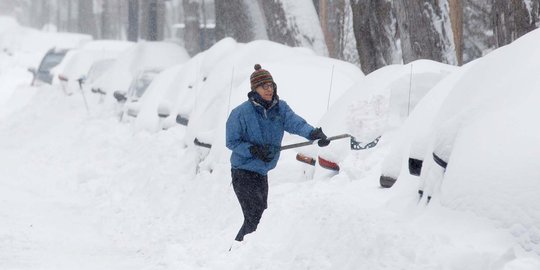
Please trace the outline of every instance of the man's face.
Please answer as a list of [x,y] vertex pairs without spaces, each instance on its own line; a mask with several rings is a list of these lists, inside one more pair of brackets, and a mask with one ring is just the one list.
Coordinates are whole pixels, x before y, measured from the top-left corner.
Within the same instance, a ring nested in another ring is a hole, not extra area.
[[271,101],[274,93],[274,87],[273,83],[269,82],[258,86],[255,90],[265,101]]

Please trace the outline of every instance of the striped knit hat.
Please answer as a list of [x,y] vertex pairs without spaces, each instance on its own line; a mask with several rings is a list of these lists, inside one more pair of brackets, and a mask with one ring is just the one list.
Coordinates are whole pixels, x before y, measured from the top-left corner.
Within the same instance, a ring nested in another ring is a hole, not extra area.
[[272,76],[267,70],[263,69],[262,68],[260,64],[255,64],[254,68],[255,70],[251,75],[250,77],[251,87],[252,90],[255,90],[255,88],[265,83],[274,83]]

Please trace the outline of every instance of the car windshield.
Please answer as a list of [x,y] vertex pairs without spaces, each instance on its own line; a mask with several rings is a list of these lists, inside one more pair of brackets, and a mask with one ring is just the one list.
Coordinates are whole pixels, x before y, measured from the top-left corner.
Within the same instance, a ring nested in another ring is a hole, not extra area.
[[128,92],[128,96],[132,98],[134,100],[136,100],[142,96],[149,85],[152,81],[155,76],[159,73],[159,70],[147,70],[149,71],[144,71],[140,73],[137,77],[134,78],[129,88]]
[[39,68],[40,73],[41,72],[49,72],[51,69],[59,64],[65,56],[66,52],[50,52],[52,53],[47,53],[43,59]]
[[112,64],[115,60],[113,59],[105,59],[96,62],[92,65],[88,73],[86,80],[89,83],[94,81],[98,78],[105,73],[105,72]]

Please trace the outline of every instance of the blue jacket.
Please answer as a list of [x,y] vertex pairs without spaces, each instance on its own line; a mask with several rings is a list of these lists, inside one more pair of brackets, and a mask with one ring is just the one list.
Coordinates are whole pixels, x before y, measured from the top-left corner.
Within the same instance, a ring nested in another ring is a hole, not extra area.
[[266,175],[269,171],[275,167],[279,158],[279,150],[270,162],[265,162],[254,157],[250,152],[249,147],[253,145],[269,145],[273,146],[278,150],[281,145],[282,139],[285,131],[302,136],[308,139],[314,128],[310,125],[302,118],[294,113],[285,101],[276,98],[270,107],[267,109],[257,102],[250,96],[249,100],[241,104],[231,111],[226,124],[226,145],[232,152],[230,160],[233,169],[242,169],[256,172],[262,175]]

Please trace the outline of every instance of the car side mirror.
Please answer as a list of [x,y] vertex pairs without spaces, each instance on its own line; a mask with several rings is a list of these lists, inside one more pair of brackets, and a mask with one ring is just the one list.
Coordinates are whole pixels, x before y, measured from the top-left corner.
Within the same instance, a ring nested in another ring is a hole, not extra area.
[[127,100],[126,93],[122,91],[115,91],[113,94],[114,97],[117,101],[121,103],[126,101]]
[[78,83],[80,88],[82,89],[82,85],[84,84],[86,80],[86,76],[84,75],[83,75],[77,79]]
[[36,68],[31,67],[27,69],[29,72],[35,75],[36,73]]

